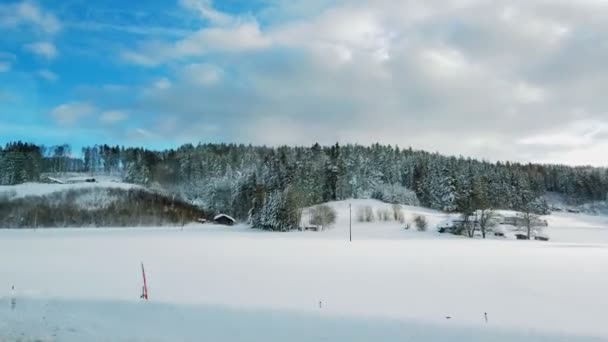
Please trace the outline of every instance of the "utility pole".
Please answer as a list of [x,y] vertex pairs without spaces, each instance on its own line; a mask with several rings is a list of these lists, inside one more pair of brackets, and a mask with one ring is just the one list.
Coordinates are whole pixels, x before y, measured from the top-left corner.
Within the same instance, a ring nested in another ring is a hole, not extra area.
[[352,208],[350,202],[349,205],[349,242],[352,242]]

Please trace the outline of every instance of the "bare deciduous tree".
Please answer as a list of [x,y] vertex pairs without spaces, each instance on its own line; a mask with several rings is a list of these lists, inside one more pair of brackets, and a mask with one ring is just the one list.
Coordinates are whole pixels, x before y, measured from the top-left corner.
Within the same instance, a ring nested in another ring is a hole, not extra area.
[[371,206],[362,206],[357,208],[357,220],[360,222],[370,222],[374,221],[375,218],[373,210]]
[[311,209],[311,222],[312,224],[320,226],[322,230],[330,226],[335,222],[337,215],[335,210],[331,207],[327,205],[319,205]]
[[421,215],[415,215],[414,218],[414,222],[416,226],[418,231],[426,231],[428,226],[428,223],[425,216]]
[[398,222],[403,223],[405,219],[403,213],[401,209],[401,205],[399,204],[393,204],[392,207],[393,216],[394,220]]
[[486,238],[487,230],[495,225],[494,219],[495,215],[495,211],[491,208],[483,208],[478,211],[478,219],[479,225],[482,235],[484,239]]

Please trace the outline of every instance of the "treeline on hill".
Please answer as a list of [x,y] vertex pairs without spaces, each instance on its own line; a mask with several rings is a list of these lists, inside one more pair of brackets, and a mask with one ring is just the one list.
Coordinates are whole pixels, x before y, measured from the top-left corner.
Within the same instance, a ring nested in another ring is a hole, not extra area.
[[0,227],[6,228],[67,227],[81,227],[85,226],[104,227],[116,227],[182,225],[205,216],[204,212],[195,206],[172,196],[168,196],[143,189],[93,188],[85,188],[57,192],[42,196],[31,196],[20,198],[12,198],[10,193],[0,194]]
[[49,147],[40,146],[28,143],[18,142],[8,143],[4,148],[0,147],[0,185],[10,185],[39,180],[41,173],[48,172],[80,172],[84,170],[84,162],[80,159],[70,157],[71,153],[71,148],[67,145],[61,145]]
[[[460,157],[448,157],[433,153],[376,144],[371,146],[347,145],[300,147],[273,147],[227,144],[186,144],[177,149],[161,151],[102,145],[84,148],[78,171],[96,173],[121,173],[125,181],[155,187],[180,194],[191,202],[213,213],[221,212],[230,214],[241,220],[249,220],[256,227],[274,230],[287,230],[298,224],[302,207],[334,200],[371,197],[393,203],[416,204],[449,212],[467,212],[482,207],[546,212],[547,207],[542,197],[546,192],[561,193],[574,204],[605,199],[608,188],[608,171],[602,168],[510,163],[493,163]],[[70,156],[55,148],[37,151],[34,145],[16,143],[7,145],[0,155],[0,165],[12,165],[12,167],[0,167],[0,183],[11,184],[36,179],[43,172],[69,169]]]

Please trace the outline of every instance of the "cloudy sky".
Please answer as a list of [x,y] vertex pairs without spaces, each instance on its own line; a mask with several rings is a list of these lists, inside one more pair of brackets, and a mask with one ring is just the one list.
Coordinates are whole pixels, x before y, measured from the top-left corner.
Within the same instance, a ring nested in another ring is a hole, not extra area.
[[521,0],[499,1],[465,0],[196,0],[134,1],[112,0],[17,1],[3,0],[0,9],[0,143],[17,139],[48,144],[68,142],[76,146],[99,143],[169,147],[188,142],[235,142],[276,145],[280,144],[383,143],[488,159],[608,165],[608,68],[608,0]]

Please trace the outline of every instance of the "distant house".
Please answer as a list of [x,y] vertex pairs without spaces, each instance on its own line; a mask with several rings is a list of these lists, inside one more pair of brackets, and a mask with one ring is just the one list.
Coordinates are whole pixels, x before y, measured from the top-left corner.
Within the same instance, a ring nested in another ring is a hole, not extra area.
[[56,178],[45,176],[43,177],[42,177],[40,181],[43,183],[54,184],[64,184],[64,181],[61,180]]
[[[523,217],[515,216],[506,216],[500,224],[504,225],[521,226],[525,226],[527,225],[526,221]],[[544,227],[548,227],[548,222],[545,220],[541,220],[536,218],[535,217],[531,223],[532,226]]]
[[501,222],[501,224],[506,225],[510,225],[515,226],[522,225],[524,224],[523,219],[520,218],[515,216],[507,216],[509,217],[504,217],[503,222]]
[[95,178],[79,177],[75,177],[73,178],[67,179],[66,182],[70,184],[87,183],[95,183],[97,182]]
[[236,220],[232,217],[228,215],[224,214],[219,214],[214,217],[214,222],[218,224],[231,226],[235,224],[236,222]]

